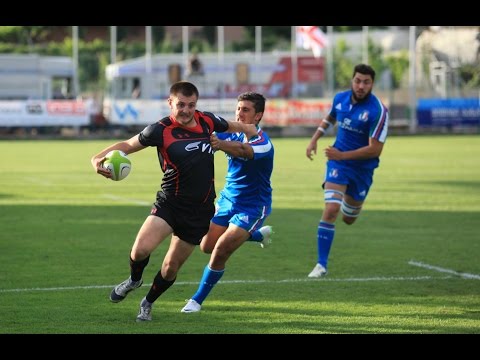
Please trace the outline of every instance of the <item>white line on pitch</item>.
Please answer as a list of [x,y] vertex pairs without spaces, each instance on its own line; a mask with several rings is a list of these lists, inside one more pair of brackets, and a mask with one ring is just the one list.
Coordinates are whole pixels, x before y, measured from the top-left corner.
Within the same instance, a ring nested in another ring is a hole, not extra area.
[[123,197],[121,197],[109,194],[104,194],[103,197],[116,201],[118,201],[136,204],[137,205],[150,205],[153,203],[135,199],[131,199]]
[[448,269],[419,262],[413,260],[409,260],[408,264],[424,268],[431,270],[434,270],[440,272],[447,273],[462,277],[463,278],[480,280],[480,275],[473,274],[467,273],[463,273]]
[[[258,283],[268,283],[272,284],[279,283],[306,282],[310,281],[335,282],[359,282],[382,281],[419,281],[437,279],[450,279],[451,276],[438,277],[424,276],[417,276],[415,277],[381,277],[359,278],[354,278],[334,279],[330,278],[312,279],[304,278],[298,279],[272,280],[234,280],[220,281],[221,284],[235,284]],[[96,286],[76,286],[64,287],[42,288],[7,289],[0,289],[0,293],[15,292],[49,291],[62,291],[67,290],[90,289],[112,288],[117,285],[98,285]],[[198,285],[200,282],[177,281],[174,285]],[[141,286],[151,286],[151,284],[144,284]]]

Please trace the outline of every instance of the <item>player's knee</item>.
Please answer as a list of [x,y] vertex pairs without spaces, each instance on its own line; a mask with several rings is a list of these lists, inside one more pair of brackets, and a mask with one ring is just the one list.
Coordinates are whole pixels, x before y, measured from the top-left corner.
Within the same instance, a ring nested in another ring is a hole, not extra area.
[[340,210],[340,206],[331,203],[326,206],[322,215],[322,219],[330,223],[334,223],[336,220],[338,216]]
[[211,254],[213,252],[214,246],[214,245],[212,246],[208,244],[205,242],[201,242],[200,245],[200,250],[205,253],[207,254]]
[[344,223],[348,225],[352,225],[356,220],[360,213],[362,206],[353,206],[343,201],[341,207],[341,211],[343,215],[342,219]]
[[356,217],[352,217],[346,216],[344,215],[342,219],[344,223],[348,225],[352,225],[356,220],[357,219]]
[[178,262],[170,260],[166,261],[164,259],[164,262],[162,266],[162,276],[164,276],[164,278],[172,278],[176,277],[180,265]]
[[336,220],[338,216],[338,211],[324,211],[323,215],[322,216],[322,220],[333,224]]
[[133,261],[140,261],[146,258],[150,255],[148,251],[139,247],[135,247],[131,250],[130,257]]

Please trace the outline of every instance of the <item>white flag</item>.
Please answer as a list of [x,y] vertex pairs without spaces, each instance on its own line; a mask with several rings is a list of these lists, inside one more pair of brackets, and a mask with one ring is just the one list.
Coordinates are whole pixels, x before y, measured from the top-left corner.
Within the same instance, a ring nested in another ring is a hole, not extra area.
[[311,49],[315,57],[320,57],[323,48],[328,46],[328,39],[326,35],[319,27],[315,26],[297,26],[296,37],[297,47],[302,47],[305,49]]

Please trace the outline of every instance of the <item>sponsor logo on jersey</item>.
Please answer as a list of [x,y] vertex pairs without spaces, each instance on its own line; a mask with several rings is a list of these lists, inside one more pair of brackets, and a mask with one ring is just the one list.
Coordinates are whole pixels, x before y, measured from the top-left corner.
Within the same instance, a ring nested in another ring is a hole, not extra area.
[[185,148],[186,151],[192,151],[197,150],[201,147],[199,146],[201,142],[199,141],[197,142],[189,143]]
[[337,178],[338,176],[338,170],[335,168],[336,169],[332,169],[329,174],[329,177]]
[[201,149],[202,152],[207,152],[213,154],[214,152],[213,148],[211,147],[210,143],[203,143],[200,141],[196,141],[198,142],[192,142],[185,146],[185,150],[189,152]]
[[366,110],[362,112],[359,116],[359,120],[365,122],[367,121],[369,116],[369,112]]
[[245,216],[242,216],[239,218],[242,222],[247,223],[249,222],[249,218],[248,215],[243,215]]

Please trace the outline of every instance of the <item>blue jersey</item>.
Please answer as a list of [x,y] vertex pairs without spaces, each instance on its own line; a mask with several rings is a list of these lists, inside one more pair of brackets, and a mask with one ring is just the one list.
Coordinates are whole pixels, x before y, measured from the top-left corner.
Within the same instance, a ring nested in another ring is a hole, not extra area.
[[[388,110],[376,96],[372,93],[363,101],[353,104],[351,103],[352,90],[348,90],[337,94],[334,98],[331,111],[329,115],[336,119],[338,126],[337,136],[333,146],[341,151],[348,151],[357,149],[369,145],[369,138],[373,138],[383,143],[386,141],[388,126]],[[361,168],[368,169],[373,169],[379,166],[379,157],[362,160],[345,160],[340,162],[344,165],[350,165]],[[328,162],[337,163],[333,159]]]
[[247,142],[252,146],[254,153],[253,159],[233,157],[227,154],[228,164],[228,169],[226,177],[226,183],[221,194],[229,199],[236,204],[248,206],[265,206],[270,207],[272,202],[272,190],[270,180],[273,168],[274,152],[274,148],[268,136],[262,129],[258,127],[258,136],[248,141],[244,133],[216,133],[217,137],[221,140]]

